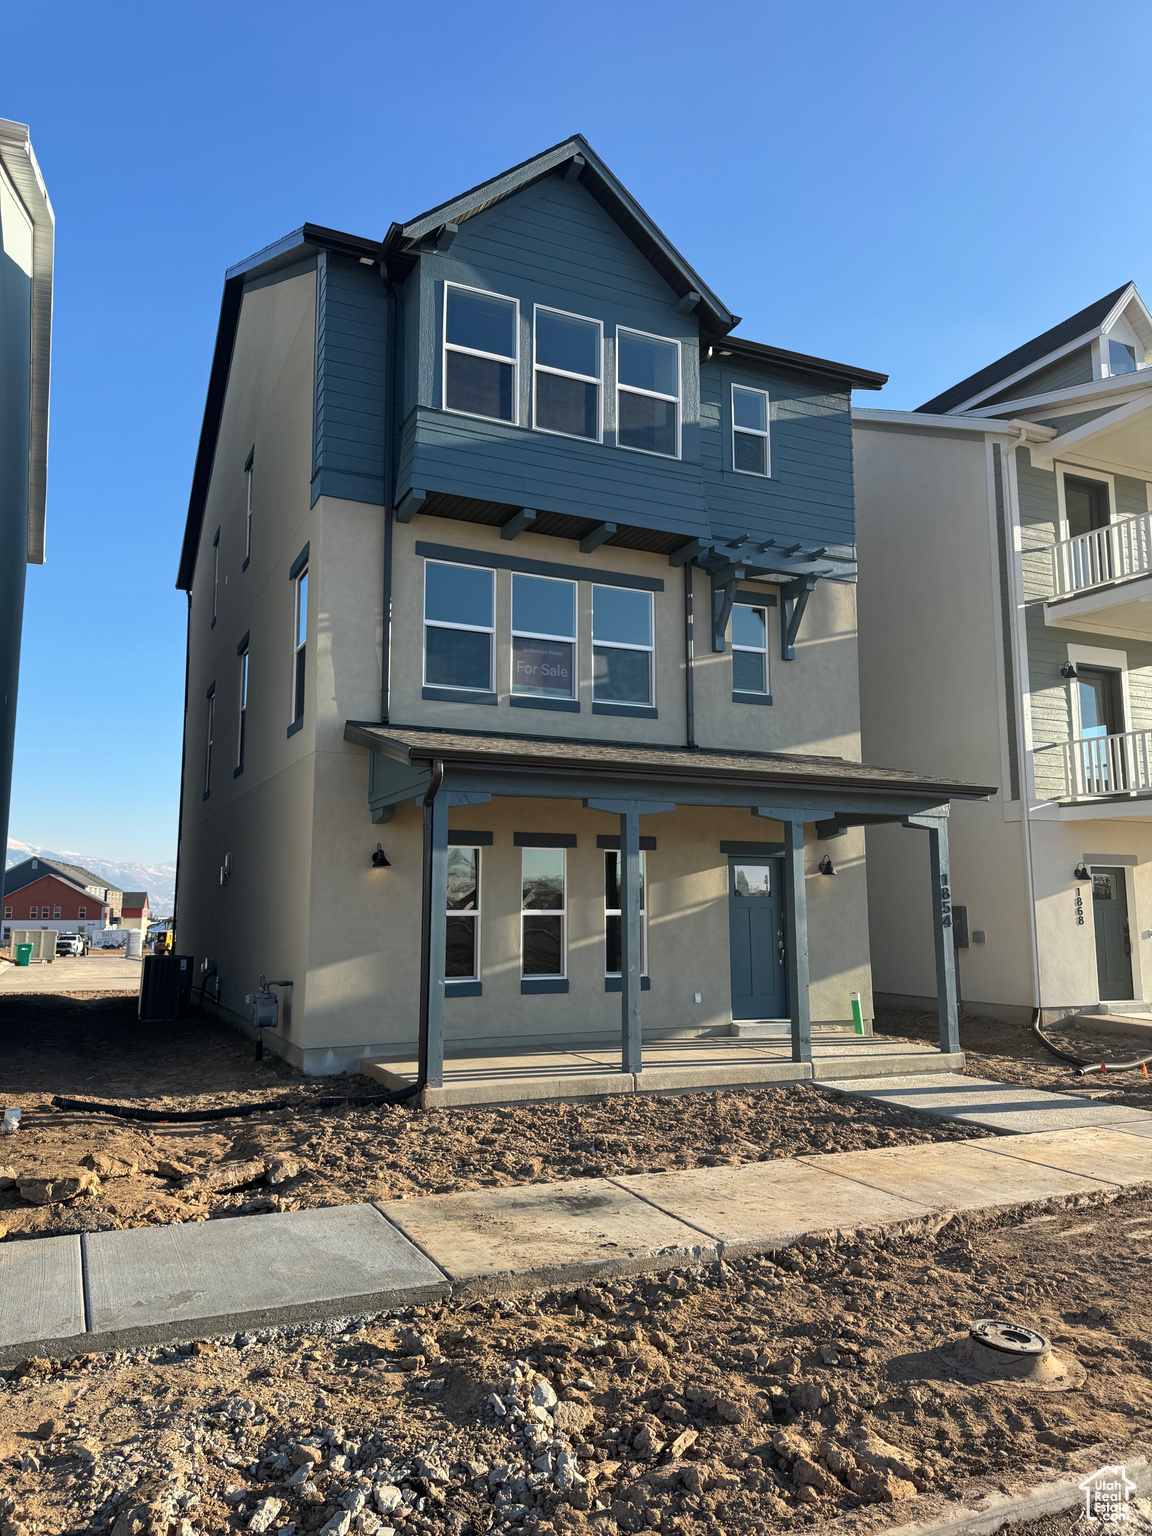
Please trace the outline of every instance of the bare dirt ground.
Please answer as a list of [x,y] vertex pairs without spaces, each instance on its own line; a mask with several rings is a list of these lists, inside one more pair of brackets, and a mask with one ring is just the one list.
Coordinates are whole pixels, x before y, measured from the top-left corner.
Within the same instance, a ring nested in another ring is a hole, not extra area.
[[[10,1240],[64,1232],[92,1231],[576,1177],[643,1172],[968,1137],[978,1133],[913,1113],[846,1099],[818,1088],[805,1087],[470,1110],[428,1111],[385,1103],[312,1110],[308,1104],[325,1096],[375,1094],[379,1086],[361,1077],[302,1078],[277,1057],[256,1063],[252,1044],[212,1020],[186,1020],[174,1031],[136,1021],[134,999],[4,998],[0,1026],[0,1102],[24,1109],[20,1132],[0,1139],[0,1225]],[[148,1125],[50,1108],[53,1094],[173,1110],[278,1100],[291,1107],[205,1124]]]
[[[384,1317],[52,1364],[29,1360],[0,1383],[0,1521],[6,1534],[112,1531],[113,1536],[167,1536],[252,1531],[479,1536],[490,1531],[741,1536],[813,1528],[863,1535],[944,1513],[988,1490],[1008,1492],[1147,1453],[1152,1410],[1152,1292],[1148,1265],[1152,1196],[1145,1192],[1020,1210],[993,1220],[956,1218],[933,1236],[802,1246],[728,1266],[469,1306],[454,1302]],[[963,1380],[942,1350],[976,1318],[999,1312],[1047,1334],[1059,1356],[1086,1369],[1082,1386],[1062,1393]],[[1063,1536],[1076,1522],[1036,1526],[1036,1536]]]

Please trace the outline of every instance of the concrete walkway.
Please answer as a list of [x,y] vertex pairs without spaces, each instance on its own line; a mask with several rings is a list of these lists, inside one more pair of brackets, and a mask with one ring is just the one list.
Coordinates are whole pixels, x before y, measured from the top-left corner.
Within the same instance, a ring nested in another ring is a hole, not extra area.
[[948,1072],[899,1077],[877,1075],[866,1078],[839,1078],[825,1083],[830,1089],[877,1102],[980,1127],[1006,1135],[1089,1126],[1119,1126],[1142,1122],[1152,1125],[1152,1114],[1143,1110],[1097,1103],[1087,1094],[1063,1094]]
[[503,1295],[534,1288],[687,1266],[776,1249],[815,1231],[845,1237],[866,1228],[916,1229],[950,1211],[987,1209],[1152,1184],[1152,1115],[1122,1126],[1086,1124],[1074,1129],[642,1175],[572,1181],[90,1235],[0,1243],[0,1366],[33,1354],[72,1354],[374,1312],[452,1295]]
[[91,952],[87,957],[61,957],[49,963],[41,962],[24,967],[13,965],[0,968],[0,995],[33,993],[40,994],[93,991],[127,992],[140,990],[141,959],[127,959],[121,951],[108,953]]

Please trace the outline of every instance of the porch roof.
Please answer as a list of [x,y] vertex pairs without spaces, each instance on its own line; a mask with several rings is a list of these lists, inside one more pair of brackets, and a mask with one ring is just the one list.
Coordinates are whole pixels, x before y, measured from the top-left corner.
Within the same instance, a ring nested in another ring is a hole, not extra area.
[[919,800],[982,799],[997,793],[997,786],[980,786],[897,769],[880,768],[837,757],[639,744],[593,740],[444,730],[347,721],[344,739],[379,753],[399,764],[419,766],[438,760],[451,765],[491,768],[512,767],[548,772],[623,775],[685,781],[709,780],[794,788],[805,787],[827,791],[904,793]]

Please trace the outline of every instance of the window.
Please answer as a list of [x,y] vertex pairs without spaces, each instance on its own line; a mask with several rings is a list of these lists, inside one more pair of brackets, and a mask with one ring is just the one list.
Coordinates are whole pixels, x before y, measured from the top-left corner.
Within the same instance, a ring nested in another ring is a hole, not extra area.
[[732,385],[732,414],[733,432],[732,447],[733,467],[736,472],[765,476],[770,475],[768,392]]
[[220,530],[217,529],[213,542],[213,580],[212,603],[212,627],[216,623],[218,615],[219,587],[219,552]]
[[1068,537],[1073,538],[1110,524],[1110,488],[1106,481],[1068,474],[1063,475],[1066,520],[1068,524]]
[[517,382],[519,307],[515,300],[477,290],[445,284],[445,306],[444,404],[446,409],[511,422],[517,421]]
[[1108,344],[1109,362],[1109,374],[1113,376],[1137,371],[1137,364],[1135,347],[1109,338]]
[[731,624],[732,650],[732,691],[759,694],[769,693],[767,608],[737,603],[733,605]]
[[558,311],[536,307],[535,313],[535,337],[534,423],[537,429],[599,441],[601,435],[600,392],[602,346],[602,328],[599,322]]
[[479,980],[480,850],[476,848],[450,846],[447,855],[447,908],[445,954],[445,980]]
[[594,696],[595,700],[650,705],[652,701],[653,639],[652,595],[631,589],[593,585],[593,654]]
[[241,771],[244,767],[246,740],[246,726],[249,656],[246,644],[239,655],[238,720],[236,769]]
[[30,919],[38,919],[38,906],[31,906],[29,910],[29,915]]
[[522,849],[522,976],[527,977],[562,977],[565,973],[565,853],[563,849],[526,849]]
[[3,917],[6,919],[11,919],[13,915],[13,909],[10,905],[3,908]]
[[87,915],[85,906],[80,906],[77,910],[77,916],[79,920],[85,920]]
[[482,568],[432,561],[425,561],[425,683],[429,686],[490,692],[493,686],[492,667],[494,612],[494,572]]
[[53,911],[53,918],[57,918],[57,919],[61,917],[61,910],[60,906],[54,906]]
[[[622,971],[621,909],[620,887],[620,850],[605,852],[605,975],[618,977]],[[648,975],[647,920],[645,893],[645,853],[640,851],[641,974]]]
[[208,691],[206,703],[206,738],[204,784],[203,797],[207,798],[210,792],[215,709],[215,684]]
[[244,567],[246,568],[251,556],[253,500],[252,502],[254,452],[254,448],[249,454],[244,468],[246,509],[245,520],[245,548]]
[[629,330],[617,329],[617,442],[622,447],[672,457],[679,457],[680,343]]
[[307,640],[308,568],[306,564],[295,578],[295,611],[293,693],[293,725],[302,722],[304,714]]
[[576,586],[575,582],[517,574],[512,575],[512,693],[568,699],[575,697],[575,638]]

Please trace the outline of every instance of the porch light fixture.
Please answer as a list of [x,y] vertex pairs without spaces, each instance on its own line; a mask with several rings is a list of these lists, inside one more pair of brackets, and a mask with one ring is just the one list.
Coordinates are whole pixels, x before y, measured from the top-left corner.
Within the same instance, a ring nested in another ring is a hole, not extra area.
[[390,867],[390,862],[386,856],[379,842],[376,849],[371,856],[371,863],[373,868],[383,868]]
[[1078,678],[1078,672],[1075,663],[1068,661],[1060,669],[1062,675],[1065,679],[1074,680]]
[[833,876],[837,873],[834,867],[830,856],[826,854],[820,861],[818,868],[820,875]]
[[1090,879],[1089,871],[1082,860],[1076,866],[1074,872],[1074,879],[1081,881],[1086,881]]

